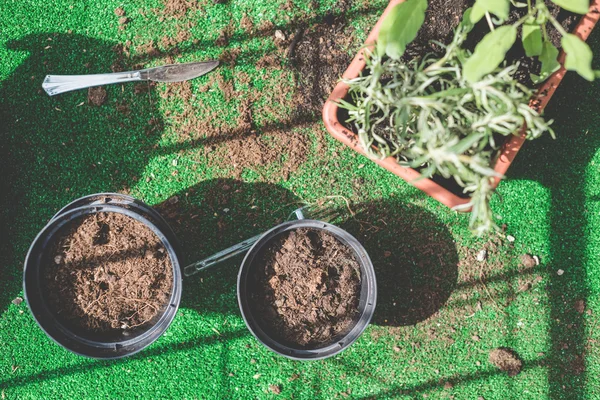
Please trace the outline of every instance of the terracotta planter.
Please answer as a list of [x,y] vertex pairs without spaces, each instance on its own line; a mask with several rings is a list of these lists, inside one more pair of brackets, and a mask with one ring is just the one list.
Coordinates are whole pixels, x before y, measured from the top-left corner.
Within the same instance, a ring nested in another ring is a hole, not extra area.
[[[451,208],[468,203],[469,199],[462,198],[430,179],[424,178],[414,169],[401,166],[393,156],[380,160],[371,160],[384,168],[397,175],[442,203]],[[349,90],[349,86],[343,82],[339,82],[335,87],[323,109],[323,118],[326,128],[335,138],[361,154],[366,155],[359,142],[357,135],[344,127],[343,123],[338,120],[339,108],[336,101],[345,98]],[[377,38],[382,21],[394,6],[405,0],[391,0],[381,17],[367,38],[365,47],[356,55],[348,68],[343,75],[343,79],[349,80],[358,77],[365,67],[364,48],[372,49]],[[524,128],[520,135],[512,135],[506,140],[494,165],[494,170],[504,175],[525,141]],[[544,109],[553,95],[566,73],[566,69],[562,68],[555,73],[539,88],[535,97],[530,105],[539,111]],[[582,39],[586,40],[598,21],[600,14],[600,0],[593,0],[588,14],[583,17],[573,32]],[[564,62],[565,54],[561,52],[559,59],[561,66]],[[494,188],[499,184],[500,178],[495,178]]]

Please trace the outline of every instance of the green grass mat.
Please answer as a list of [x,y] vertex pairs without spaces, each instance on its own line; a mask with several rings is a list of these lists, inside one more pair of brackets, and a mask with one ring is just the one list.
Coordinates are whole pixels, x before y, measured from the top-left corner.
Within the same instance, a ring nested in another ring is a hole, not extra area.
[[[162,0],[139,1],[2,0],[0,14],[0,399],[29,398],[362,398],[551,399],[599,398],[600,394],[600,319],[600,117],[598,98],[600,82],[590,84],[569,73],[545,114],[553,120],[558,139],[545,138],[525,145],[494,198],[494,209],[515,243],[498,237],[475,240],[467,230],[467,215],[456,214],[328,137],[315,112],[294,119],[295,78],[284,60],[267,56],[281,53],[274,30],[293,36],[299,21],[307,26],[340,13],[336,1],[175,1],[170,4],[191,7],[187,12],[165,11]],[[185,280],[181,307],[169,331],[149,348],[128,359],[101,362],[76,356],[53,343],[38,327],[25,305],[11,302],[23,295],[21,273],[26,252],[35,235],[58,209],[75,198],[102,191],[126,192],[156,206],[169,218],[183,243],[188,260],[199,259],[281,222],[299,204],[333,196],[348,198],[354,219],[341,198],[336,198],[343,215],[339,223],[363,242],[374,260],[379,281],[378,308],[372,324],[352,347],[334,358],[315,362],[290,361],[263,348],[247,330],[238,310],[235,284],[240,259]],[[236,60],[185,86],[160,84],[143,93],[134,84],[107,86],[108,101],[99,107],[88,104],[85,90],[50,98],[40,91],[44,75],[108,72],[121,57],[121,67],[147,66],[228,56]],[[359,47],[386,3],[380,0],[354,3],[336,19],[354,31],[349,53]],[[512,378],[489,363],[489,351],[502,346],[513,348],[523,360],[523,372]],[[269,159],[255,165],[242,159],[230,158],[226,150],[249,142],[253,136],[263,136],[256,153]],[[596,53],[594,65],[600,67],[600,33],[594,32],[589,41]],[[248,122],[239,110],[251,110],[250,137],[235,129]],[[130,20],[122,30],[114,10],[121,6]],[[538,255],[540,265],[523,265],[522,254]],[[300,155],[290,153],[289,139],[306,146]],[[484,263],[474,257],[484,247],[490,256]],[[244,29],[242,20],[254,23]]]

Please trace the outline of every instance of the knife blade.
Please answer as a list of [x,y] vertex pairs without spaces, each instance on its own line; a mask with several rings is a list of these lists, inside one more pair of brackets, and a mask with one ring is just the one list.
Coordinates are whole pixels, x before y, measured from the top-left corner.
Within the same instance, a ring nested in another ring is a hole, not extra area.
[[160,66],[141,70],[102,74],[76,75],[47,75],[41,85],[48,95],[52,96],[70,91],[109,84],[149,80],[159,82],[178,82],[185,81],[199,77],[213,70],[219,65],[219,61],[215,60],[210,61],[185,63]]
[[140,71],[142,79],[144,79],[159,82],[179,82],[189,80],[203,75],[211,71],[219,65],[219,61],[198,62],[193,62],[189,63],[168,65],[151,68]]

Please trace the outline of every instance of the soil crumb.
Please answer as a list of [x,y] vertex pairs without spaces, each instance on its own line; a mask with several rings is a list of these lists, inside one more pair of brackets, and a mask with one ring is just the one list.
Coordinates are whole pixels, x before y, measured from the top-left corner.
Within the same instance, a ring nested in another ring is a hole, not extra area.
[[106,102],[107,98],[107,92],[105,88],[100,86],[98,87],[92,87],[88,89],[88,103],[95,106],[100,106],[104,104]]
[[303,346],[325,345],[350,329],[358,312],[360,289],[360,267],[351,249],[346,246],[333,236],[323,231],[311,229],[298,229],[282,235],[273,242],[258,259],[259,264],[254,275],[254,291],[250,296],[256,308],[255,315],[259,316],[259,323],[288,343]]
[[77,219],[65,227],[50,247],[42,277],[49,307],[61,322],[85,333],[118,334],[136,329],[141,329],[158,315],[169,301],[173,283],[172,268],[168,255],[161,241],[149,228],[129,217],[118,213],[98,213]]
[[523,365],[522,361],[518,355],[514,350],[505,347],[501,347],[491,351],[489,355],[489,359],[490,363],[497,367],[501,370],[508,373],[509,376],[513,377],[520,373]]

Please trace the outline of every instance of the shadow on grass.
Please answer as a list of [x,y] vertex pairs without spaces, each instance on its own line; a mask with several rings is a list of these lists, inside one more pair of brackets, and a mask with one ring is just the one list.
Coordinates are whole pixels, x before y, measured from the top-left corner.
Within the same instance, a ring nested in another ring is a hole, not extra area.
[[249,334],[246,330],[240,330],[229,333],[199,338],[180,343],[170,343],[162,345],[157,344],[146,350],[131,357],[117,360],[96,360],[55,369],[49,371],[45,371],[35,374],[0,380],[0,387],[4,389],[9,389],[15,387],[26,386],[30,384],[57,379],[97,369],[123,364],[133,361],[144,360],[153,357],[196,349],[200,347],[205,347],[219,342],[223,343],[232,340],[243,337]]
[[373,262],[377,277],[378,289],[378,300],[373,322],[378,325],[402,326],[413,325],[430,317],[444,305],[457,284],[458,272],[458,256],[453,238],[446,226],[432,214],[421,208],[393,198],[357,205],[355,218],[346,221],[340,226],[355,236],[365,247]]
[[54,213],[71,200],[94,192],[127,190],[137,179],[154,153],[154,147],[162,133],[162,122],[156,107],[157,95],[153,90],[136,96],[133,84],[107,86],[108,97],[106,103],[98,107],[87,103],[87,89],[51,97],[42,91],[41,84],[46,74],[85,74],[94,71],[110,71],[116,57],[113,51],[113,43],[74,34],[43,33],[29,35],[7,43],[7,48],[16,55],[27,53],[26,58],[0,86],[0,168],[2,175],[0,182],[0,224],[3,233],[0,242],[0,313],[20,291],[22,267],[27,248],[37,233]]
[[[549,239],[551,256],[549,261],[551,267],[548,291],[551,307],[549,321],[550,352],[548,381],[550,398],[586,398],[586,383],[585,361],[587,341],[584,315],[577,311],[576,302],[585,300],[591,292],[588,286],[586,270],[593,267],[588,259],[590,248],[589,236],[591,229],[587,208],[592,198],[587,197],[586,173],[592,159],[600,148],[600,131],[598,127],[598,104],[597,95],[599,84],[587,82],[572,73],[568,73],[546,111],[546,117],[556,120],[553,126],[557,133],[556,141],[548,137],[526,144],[508,173],[510,179],[525,179],[539,182],[551,191],[551,206],[549,220],[551,234]],[[594,65],[600,65],[598,40],[600,33],[594,31],[589,41],[596,49]],[[564,274],[560,276],[555,272],[563,269]]]
[[[182,244],[184,256],[183,266],[200,260],[249,238],[266,231],[280,223],[285,221],[291,212],[302,205],[298,198],[290,191],[277,185],[265,183],[247,183],[232,179],[215,179],[202,182],[179,193],[155,207],[172,227]],[[182,306],[194,309],[200,313],[211,312],[239,315],[236,288],[238,268],[244,255],[240,255],[209,269],[184,279]]]

